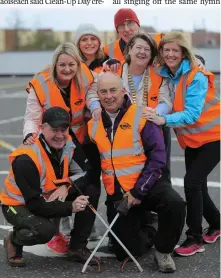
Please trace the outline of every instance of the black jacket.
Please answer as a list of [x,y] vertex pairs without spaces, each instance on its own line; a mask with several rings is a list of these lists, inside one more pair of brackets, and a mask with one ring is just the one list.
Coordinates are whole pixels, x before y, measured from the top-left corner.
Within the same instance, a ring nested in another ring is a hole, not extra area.
[[[26,203],[27,208],[34,214],[48,218],[58,217],[62,217],[67,216],[72,214],[72,200],[78,195],[74,188],[69,188],[68,196],[65,202],[61,202],[56,200],[51,202],[46,202],[44,198],[41,196],[42,192],[40,185],[40,178],[38,170],[35,164],[32,160],[28,155],[21,155],[16,157],[12,164],[12,167],[15,179],[17,185],[21,191]],[[41,143],[45,150],[50,160],[54,170],[57,179],[62,178],[63,174],[63,163],[60,163],[61,156],[62,154],[62,150],[57,151],[51,148],[50,149],[51,153],[47,150],[43,135],[41,134],[39,138]],[[90,184],[90,179],[91,171],[86,165],[87,172],[85,176],[80,178],[75,181],[75,184],[83,190],[84,187]],[[69,172],[69,176],[75,174]]]

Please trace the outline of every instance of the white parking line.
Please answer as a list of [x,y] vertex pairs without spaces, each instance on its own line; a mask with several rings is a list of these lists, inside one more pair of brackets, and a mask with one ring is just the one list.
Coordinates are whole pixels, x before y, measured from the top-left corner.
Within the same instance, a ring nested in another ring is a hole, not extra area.
[[0,126],[2,124],[6,124],[19,121],[25,118],[23,117],[25,116],[19,116],[17,117],[10,118],[8,119],[0,120]]
[[4,93],[6,92],[0,93],[0,99],[4,99],[19,98],[27,98],[28,94],[26,93],[24,92],[26,91],[17,91],[19,92],[11,93]]
[[[182,187],[184,186],[184,180],[182,178],[178,178],[174,177],[172,179],[171,177],[172,184],[173,186]],[[217,188],[221,187],[221,183],[219,182],[208,181],[207,183],[208,187],[213,187]],[[0,175],[7,175],[8,173],[8,171],[0,171]]]
[[18,139],[23,138],[22,134],[0,134],[0,138],[5,138],[14,139]]
[[[182,187],[184,186],[184,180],[180,178],[171,178],[172,184],[173,186]],[[221,183],[219,182],[208,181],[207,183],[208,187],[213,187],[217,188],[221,187]]]

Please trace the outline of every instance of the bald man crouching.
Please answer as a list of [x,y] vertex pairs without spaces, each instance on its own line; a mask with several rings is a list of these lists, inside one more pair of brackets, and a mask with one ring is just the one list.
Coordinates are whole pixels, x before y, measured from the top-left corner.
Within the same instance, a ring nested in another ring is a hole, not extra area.
[[[173,250],[179,239],[183,228],[185,216],[185,203],[179,195],[171,186],[164,184],[161,178],[162,169],[165,167],[166,155],[163,137],[160,129],[154,124],[142,118],[142,109],[131,103],[123,87],[122,79],[112,73],[108,72],[102,74],[98,79],[98,96],[100,100],[102,108],[102,114],[98,121],[91,119],[88,124],[89,134],[90,138],[97,146],[100,152],[103,183],[107,193],[107,217],[110,224],[116,215],[116,203],[126,197],[128,201],[129,212],[127,216],[121,216],[113,226],[113,230],[131,252],[136,256],[141,256],[145,249],[140,236],[140,232],[139,219],[141,214],[141,210],[150,210],[158,213],[158,231],[154,239],[155,251],[155,255],[160,271],[165,272],[174,272],[176,269],[175,264],[170,254]],[[124,260],[127,256],[119,244],[113,238],[114,251],[118,260]]]

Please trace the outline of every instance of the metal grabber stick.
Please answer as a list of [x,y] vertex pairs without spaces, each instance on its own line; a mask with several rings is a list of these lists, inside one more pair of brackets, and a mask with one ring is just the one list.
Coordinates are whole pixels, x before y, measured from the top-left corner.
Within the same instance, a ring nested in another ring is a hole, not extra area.
[[[104,225],[107,229],[107,230],[101,239],[96,247],[93,251],[83,267],[82,272],[83,273],[85,272],[90,261],[95,254],[98,249],[106,236],[108,233],[109,232],[111,233],[116,240],[137,266],[139,271],[142,272],[144,271],[138,262],[126,247],[111,229],[114,224],[120,215],[120,213],[118,212],[109,227],[108,225],[96,210],[92,205],[88,202],[87,206],[91,209]],[[121,202],[121,207],[123,207],[125,209],[127,203],[127,199],[124,199],[122,203]],[[73,185],[76,189],[81,195],[84,195],[81,191],[76,184],[72,183]],[[120,205],[119,206],[120,208]]]

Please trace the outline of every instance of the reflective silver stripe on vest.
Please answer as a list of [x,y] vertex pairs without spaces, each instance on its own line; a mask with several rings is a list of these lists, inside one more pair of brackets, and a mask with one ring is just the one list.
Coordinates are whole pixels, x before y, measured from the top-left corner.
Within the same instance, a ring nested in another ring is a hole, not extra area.
[[[40,148],[35,144],[31,145],[28,146],[28,147],[34,150],[38,157],[38,159],[40,163],[42,171],[42,173],[40,177],[40,186],[42,190],[43,194],[46,193],[51,192],[51,190],[43,191],[45,183],[46,175],[46,167],[45,162],[42,157],[41,154]],[[65,145],[63,151],[61,159],[61,163],[66,155],[68,156],[68,161],[70,162],[72,158],[73,154],[73,149],[75,146],[71,140],[68,140]],[[20,202],[25,203],[24,198],[20,196],[8,191],[5,185],[5,191],[7,195],[16,200]],[[19,189],[13,177],[12,177],[9,172],[8,177],[8,178],[11,184],[12,183],[15,188]],[[27,148],[27,146],[22,146],[19,148]]]
[[[139,155],[144,152],[144,148],[139,143],[140,138],[139,131],[139,125],[142,113],[142,107],[136,107],[136,109],[133,127],[132,133],[132,137],[133,147],[131,148],[127,148],[118,150],[114,150],[101,153],[100,154],[101,159],[108,159],[112,157],[116,157],[128,155]],[[98,126],[98,121],[95,121],[93,120],[91,136],[92,139],[94,140],[97,130]]]
[[[220,116],[219,116],[208,123],[205,123],[205,124],[198,127],[184,127],[176,129],[176,133],[177,135],[194,134],[206,131],[220,123]],[[204,105],[201,113],[205,112],[206,111],[213,105],[219,103],[219,102],[218,98],[214,97],[214,98],[209,101],[210,102],[204,103]],[[186,91],[187,87],[186,84],[190,71],[184,75],[184,77],[182,87],[182,94],[184,103],[185,103],[186,97]]]
[[11,198],[19,202],[24,203],[25,203],[25,201],[23,197],[24,196],[20,196],[13,193],[7,190],[6,186],[4,184],[3,188],[6,194]]
[[[115,168],[115,173],[117,177],[125,176],[133,174],[137,174],[136,173],[141,171],[143,169],[144,165],[144,163],[141,164],[129,167],[116,170]],[[110,170],[102,170],[102,173],[107,175],[110,176],[114,176],[114,171]]]
[[115,42],[113,42],[109,44],[108,53],[108,55],[110,58],[114,58],[114,48]]
[[139,142],[140,137],[139,132],[138,130],[140,121],[142,114],[142,108],[140,107],[136,107],[134,122],[132,133],[132,138],[133,146],[132,148],[128,148],[117,150],[114,149],[114,150],[101,153],[101,159],[107,159],[112,157],[116,157],[130,155],[139,155],[144,152],[143,146],[140,145]]
[[84,112],[83,110],[84,108],[83,109],[72,114],[72,120],[73,120],[81,116],[83,116]]
[[92,140],[94,140],[97,130],[99,121],[95,120],[94,119],[92,125],[92,129],[91,136]]
[[82,78],[84,83],[85,89],[85,93],[87,91],[90,85],[88,78],[86,73],[82,70],[81,73],[82,71]]
[[79,131],[77,130],[83,126],[83,124],[77,124],[71,127],[71,128],[74,133],[77,131]]
[[36,76],[36,78],[39,82],[41,85],[46,97],[44,107],[45,105],[45,109],[49,109],[51,107],[50,94],[48,85],[46,80],[44,76],[40,74]]
[[220,122],[220,116],[218,116],[218,117],[208,123],[205,124],[200,126],[201,127],[189,128],[176,129],[176,133],[177,135],[194,134],[201,132],[202,132],[206,131],[215,126],[219,124]]

